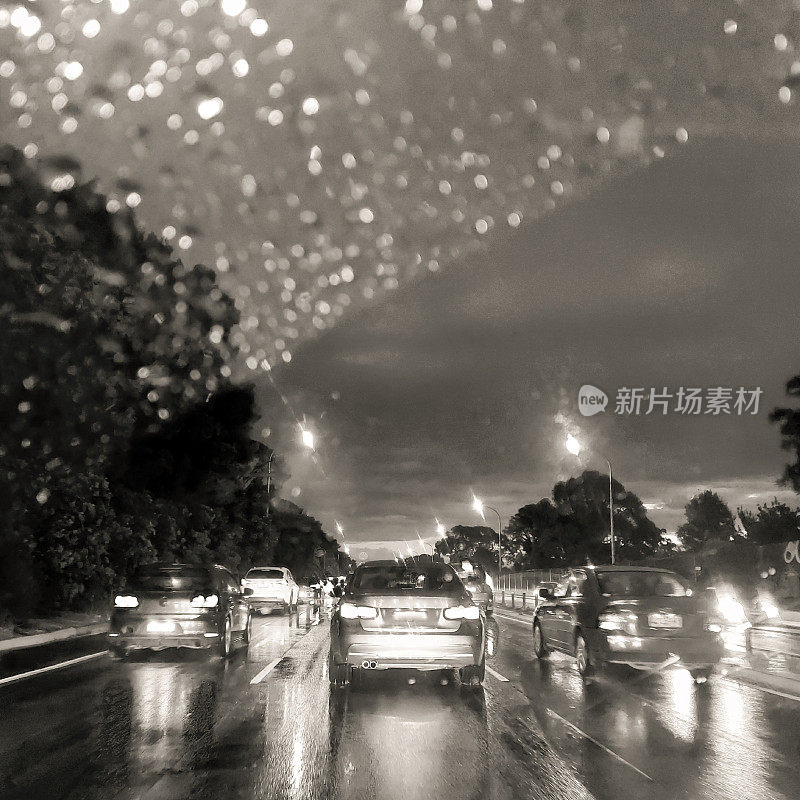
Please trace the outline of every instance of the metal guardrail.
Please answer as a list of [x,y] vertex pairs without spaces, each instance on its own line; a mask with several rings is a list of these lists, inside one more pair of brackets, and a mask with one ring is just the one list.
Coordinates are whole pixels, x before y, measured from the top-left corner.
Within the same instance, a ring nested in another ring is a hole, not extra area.
[[746,632],[746,650],[751,653],[762,653],[768,656],[782,655],[792,671],[800,671],[800,627],[788,625],[771,624],[753,626]]
[[534,589],[523,591],[508,591],[501,589],[499,595],[495,592],[495,605],[501,605],[505,608],[508,608],[520,611],[533,611],[535,607],[536,602]]

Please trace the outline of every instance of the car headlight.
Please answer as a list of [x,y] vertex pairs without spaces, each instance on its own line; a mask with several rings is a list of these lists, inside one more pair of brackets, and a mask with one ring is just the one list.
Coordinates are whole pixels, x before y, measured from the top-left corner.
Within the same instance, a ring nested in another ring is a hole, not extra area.
[[772,603],[768,601],[760,603],[762,610],[768,619],[774,619],[780,617],[780,611],[778,607]]
[[460,605],[455,607],[447,608],[444,611],[444,617],[449,620],[467,619],[476,620],[480,617],[480,607],[475,605],[465,606]]
[[114,606],[118,608],[134,608],[139,606],[139,602],[137,597],[129,595],[117,595],[114,599]]
[[377,617],[377,610],[375,607],[363,606],[358,606],[348,602],[344,602],[339,605],[340,616],[344,619],[373,619]]
[[219,598],[215,593],[207,596],[199,595],[194,596],[190,601],[190,605],[193,607],[209,608],[218,606]]
[[707,622],[705,625],[705,629],[710,632],[715,633],[721,633],[723,627],[719,623],[713,622]]
[[723,594],[718,596],[718,604],[719,610],[726,623],[733,625],[743,624],[748,621],[742,604],[732,596]]
[[598,627],[603,630],[610,631],[621,631],[633,636],[636,632],[637,615],[631,612],[613,612],[607,611],[600,614],[598,618]]

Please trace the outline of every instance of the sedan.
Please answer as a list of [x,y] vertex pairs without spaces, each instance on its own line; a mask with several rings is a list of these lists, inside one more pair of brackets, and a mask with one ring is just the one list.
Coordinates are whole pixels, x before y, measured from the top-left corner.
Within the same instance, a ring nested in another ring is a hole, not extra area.
[[585,676],[604,664],[623,664],[638,669],[655,671],[670,667],[680,667],[688,669],[697,682],[705,682],[723,653],[720,627],[710,616],[706,595],[697,593],[682,577],[669,571],[645,567],[599,566],[570,570],[553,593],[547,592],[533,615],[533,649],[538,658],[545,658],[552,649],[574,655],[580,675]]
[[458,670],[462,685],[478,688],[484,680],[486,640],[485,615],[449,565],[441,563],[397,562],[393,560],[367,562],[356,567],[347,584],[342,599],[332,613],[329,673],[331,685],[346,685],[360,671],[398,669],[430,671],[435,670]]
[[229,657],[234,649],[234,639],[238,637],[245,648],[249,645],[252,622],[246,591],[242,591],[231,573],[223,565],[201,566],[182,564],[155,563],[142,567],[114,598],[110,619],[109,644],[111,652],[121,657],[136,649],[160,650],[174,647],[215,650],[223,657]]

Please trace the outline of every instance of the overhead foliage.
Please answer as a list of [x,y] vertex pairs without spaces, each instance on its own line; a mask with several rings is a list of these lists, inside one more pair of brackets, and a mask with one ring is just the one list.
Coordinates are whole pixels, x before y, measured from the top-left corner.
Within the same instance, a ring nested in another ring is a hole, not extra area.
[[228,386],[233,349],[229,334],[239,318],[233,300],[217,286],[214,272],[202,266],[185,267],[162,241],[139,230],[132,213],[108,213],[107,199],[88,184],[59,192],[51,191],[18,151],[4,146],[0,150],[0,314],[4,335],[0,339],[0,490],[5,501],[0,520],[0,574],[8,588],[0,594],[0,607],[19,613],[76,606],[106,595],[116,579],[152,557],[214,558],[235,569],[272,556],[280,534],[271,517],[271,500],[281,473],[276,459],[271,494],[267,493],[266,474],[270,448],[249,438],[255,414],[252,389]]

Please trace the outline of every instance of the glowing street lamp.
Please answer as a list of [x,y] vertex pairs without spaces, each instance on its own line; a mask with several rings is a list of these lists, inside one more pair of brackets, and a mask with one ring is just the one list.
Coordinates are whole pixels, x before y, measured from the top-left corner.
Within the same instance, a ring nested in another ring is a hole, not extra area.
[[499,511],[492,507],[484,504],[478,497],[473,494],[473,499],[472,506],[473,510],[480,514],[481,518],[485,521],[485,517],[484,510],[487,509],[495,513],[498,519],[498,579],[499,581],[502,571],[502,546],[501,542],[502,520]]
[[567,450],[573,455],[578,456],[582,448],[580,443],[572,434],[568,434],[565,444]]
[[301,434],[302,444],[307,448],[313,451],[314,449],[314,436],[312,432],[301,427]]
[[340,522],[339,521],[335,521],[335,526],[339,535],[343,536],[344,534],[343,528]]
[[[612,466],[609,459],[604,458],[608,466],[609,478],[609,515],[610,531],[611,553],[611,564],[615,564],[615,542],[613,510]],[[566,449],[573,455],[578,456],[582,449],[581,443],[572,434],[568,434],[565,443]]]
[[445,525],[436,518],[436,530],[438,535],[442,537],[446,537],[446,530]]

